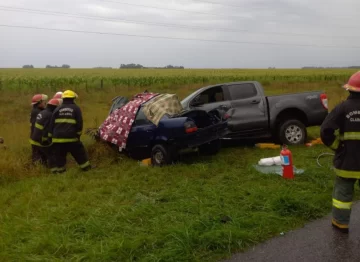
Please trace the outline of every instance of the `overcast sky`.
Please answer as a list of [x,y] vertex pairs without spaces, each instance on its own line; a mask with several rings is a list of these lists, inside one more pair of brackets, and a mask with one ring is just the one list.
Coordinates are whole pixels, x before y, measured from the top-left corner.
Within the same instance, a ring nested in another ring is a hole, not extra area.
[[[198,0],[18,0],[0,0],[0,67],[20,67],[25,64],[32,64],[36,67],[44,67],[48,64],[55,65],[69,64],[73,67],[89,68],[99,66],[119,67],[120,64],[137,63],[147,66],[183,65],[187,68],[265,68],[269,67],[288,68],[307,66],[337,66],[360,65],[360,28],[359,24],[360,0]],[[4,25],[33,27],[77,31],[77,32],[52,31],[27,28],[4,27]],[[97,34],[82,33],[78,31],[109,33]],[[133,35],[158,37],[160,38],[137,37]],[[196,39],[209,41],[194,41],[185,39]]]

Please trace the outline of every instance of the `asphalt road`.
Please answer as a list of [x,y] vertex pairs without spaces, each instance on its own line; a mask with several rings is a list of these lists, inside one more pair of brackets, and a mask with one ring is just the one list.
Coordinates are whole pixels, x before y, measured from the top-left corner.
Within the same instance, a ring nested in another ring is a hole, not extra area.
[[360,201],[353,207],[350,225],[350,230],[349,234],[344,234],[337,231],[331,227],[331,216],[329,215],[323,219],[312,222],[300,229],[286,233],[285,235],[274,238],[262,244],[256,246],[244,253],[235,254],[232,258],[225,261],[230,262],[243,262],[252,261],[261,262],[265,261],[294,262],[300,261],[313,262],[317,261],[326,262],[335,261],[337,262],[360,261]]

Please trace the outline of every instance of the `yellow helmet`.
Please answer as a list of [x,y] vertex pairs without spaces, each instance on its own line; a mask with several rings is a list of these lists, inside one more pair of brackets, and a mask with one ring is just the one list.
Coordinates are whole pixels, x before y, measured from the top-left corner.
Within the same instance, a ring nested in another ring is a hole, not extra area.
[[63,92],[62,96],[63,100],[65,98],[78,98],[78,96],[75,92],[70,90],[65,90],[67,91]]

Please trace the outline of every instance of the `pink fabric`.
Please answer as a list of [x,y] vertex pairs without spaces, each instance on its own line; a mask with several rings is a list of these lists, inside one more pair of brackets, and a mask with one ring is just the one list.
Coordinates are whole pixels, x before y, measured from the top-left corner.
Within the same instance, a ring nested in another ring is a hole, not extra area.
[[138,110],[141,105],[149,100],[159,94],[155,93],[142,93],[133,97],[133,99],[127,103],[127,104],[111,113],[106,119],[100,128],[100,137],[104,140],[119,146],[119,151],[122,151],[126,146],[127,139],[130,132]]

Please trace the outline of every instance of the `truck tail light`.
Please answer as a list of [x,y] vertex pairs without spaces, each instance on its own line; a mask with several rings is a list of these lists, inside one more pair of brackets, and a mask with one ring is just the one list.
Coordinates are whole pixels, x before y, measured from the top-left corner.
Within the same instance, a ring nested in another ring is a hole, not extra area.
[[188,133],[192,133],[197,131],[198,129],[196,125],[193,121],[187,121],[187,123],[186,121],[184,125],[185,129],[185,132]]
[[321,102],[323,106],[327,111],[328,109],[328,102],[327,95],[324,93],[320,95]]

